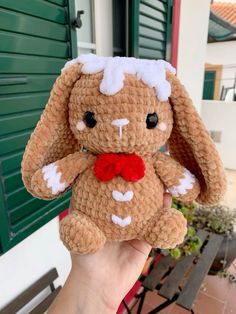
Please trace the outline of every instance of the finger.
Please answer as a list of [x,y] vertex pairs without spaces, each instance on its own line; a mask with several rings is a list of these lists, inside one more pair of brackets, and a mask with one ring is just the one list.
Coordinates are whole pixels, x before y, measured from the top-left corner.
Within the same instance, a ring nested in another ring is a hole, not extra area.
[[172,198],[171,194],[166,192],[165,194],[164,192],[163,207],[164,208],[171,208],[172,202]]
[[150,252],[152,247],[146,242],[141,240],[140,240],[135,239],[131,240],[125,242],[130,245],[132,248],[141,253],[145,255],[145,257],[146,255],[147,257]]

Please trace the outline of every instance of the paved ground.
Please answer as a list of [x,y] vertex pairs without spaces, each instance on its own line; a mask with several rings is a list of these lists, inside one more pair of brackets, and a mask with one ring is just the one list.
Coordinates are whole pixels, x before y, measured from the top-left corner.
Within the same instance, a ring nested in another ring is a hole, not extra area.
[[[220,278],[217,276],[206,276],[199,293],[194,303],[193,309],[195,314],[236,314],[236,284],[229,283],[228,279]],[[153,309],[159,304],[163,303],[165,299],[153,292],[148,292],[145,301],[143,309],[142,314],[146,314]],[[161,314],[191,314],[190,312],[174,304],[159,312]],[[236,261],[230,266],[230,272],[236,276]],[[136,314],[137,308],[137,304],[131,313]]]

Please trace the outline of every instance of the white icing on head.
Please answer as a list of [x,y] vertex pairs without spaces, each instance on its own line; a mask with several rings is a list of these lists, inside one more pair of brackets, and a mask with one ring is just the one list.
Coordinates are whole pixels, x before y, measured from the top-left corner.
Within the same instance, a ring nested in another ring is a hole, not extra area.
[[77,62],[84,64],[81,70],[83,74],[95,74],[99,72],[104,71],[103,79],[100,85],[100,92],[109,96],[116,94],[122,89],[124,85],[125,73],[136,75],[138,79],[140,79],[148,86],[155,89],[157,97],[161,101],[166,101],[171,93],[171,88],[170,84],[166,79],[166,70],[168,70],[174,74],[176,73],[175,69],[167,62],[163,60],[152,60],[123,57],[102,57],[92,54],[82,55],[77,58],[66,63],[62,70]]
[[168,128],[167,127],[166,123],[162,122],[156,126],[158,127],[157,128],[162,131],[164,131]]
[[83,131],[86,127],[85,123],[81,120],[82,121],[78,121],[76,125],[76,127],[79,131]]

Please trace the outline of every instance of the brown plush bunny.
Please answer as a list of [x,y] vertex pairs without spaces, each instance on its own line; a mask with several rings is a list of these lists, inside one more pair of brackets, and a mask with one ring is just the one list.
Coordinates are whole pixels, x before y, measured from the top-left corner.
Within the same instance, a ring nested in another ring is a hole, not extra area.
[[[26,148],[22,164],[22,173],[25,186],[34,196],[45,199],[53,199],[72,186],[71,212],[62,222],[60,229],[61,239],[70,251],[82,253],[90,253],[99,250],[107,240],[118,240],[141,239],[146,241],[154,247],[171,248],[182,242],[186,231],[186,221],[180,212],[174,209],[162,208],[164,193],[166,189],[175,197],[185,202],[196,200],[204,204],[213,204],[219,201],[224,194],[226,182],[222,165],[213,143],[207,132],[186,91],[174,74],[174,69],[167,62],[160,60],[139,60],[134,58],[100,57],[91,54],[82,56],[68,63],[54,85],[47,105],[36,128],[31,137]],[[168,141],[171,155],[160,153],[159,148]]]

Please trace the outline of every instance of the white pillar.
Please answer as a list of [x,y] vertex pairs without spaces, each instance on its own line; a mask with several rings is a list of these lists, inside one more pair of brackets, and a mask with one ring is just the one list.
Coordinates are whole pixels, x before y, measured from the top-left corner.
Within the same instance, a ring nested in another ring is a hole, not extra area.
[[112,9],[112,1],[110,0],[94,0],[95,10],[95,26],[96,48],[96,53],[97,55],[106,56],[112,56],[113,54],[113,33],[112,22],[113,18]]
[[208,29],[210,6],[210,0],[181,0],[180,19],[178,50],[177,75],[188,91],[199,113],[201,109],[201,105],[204,77],[204,68],[206,53]]

